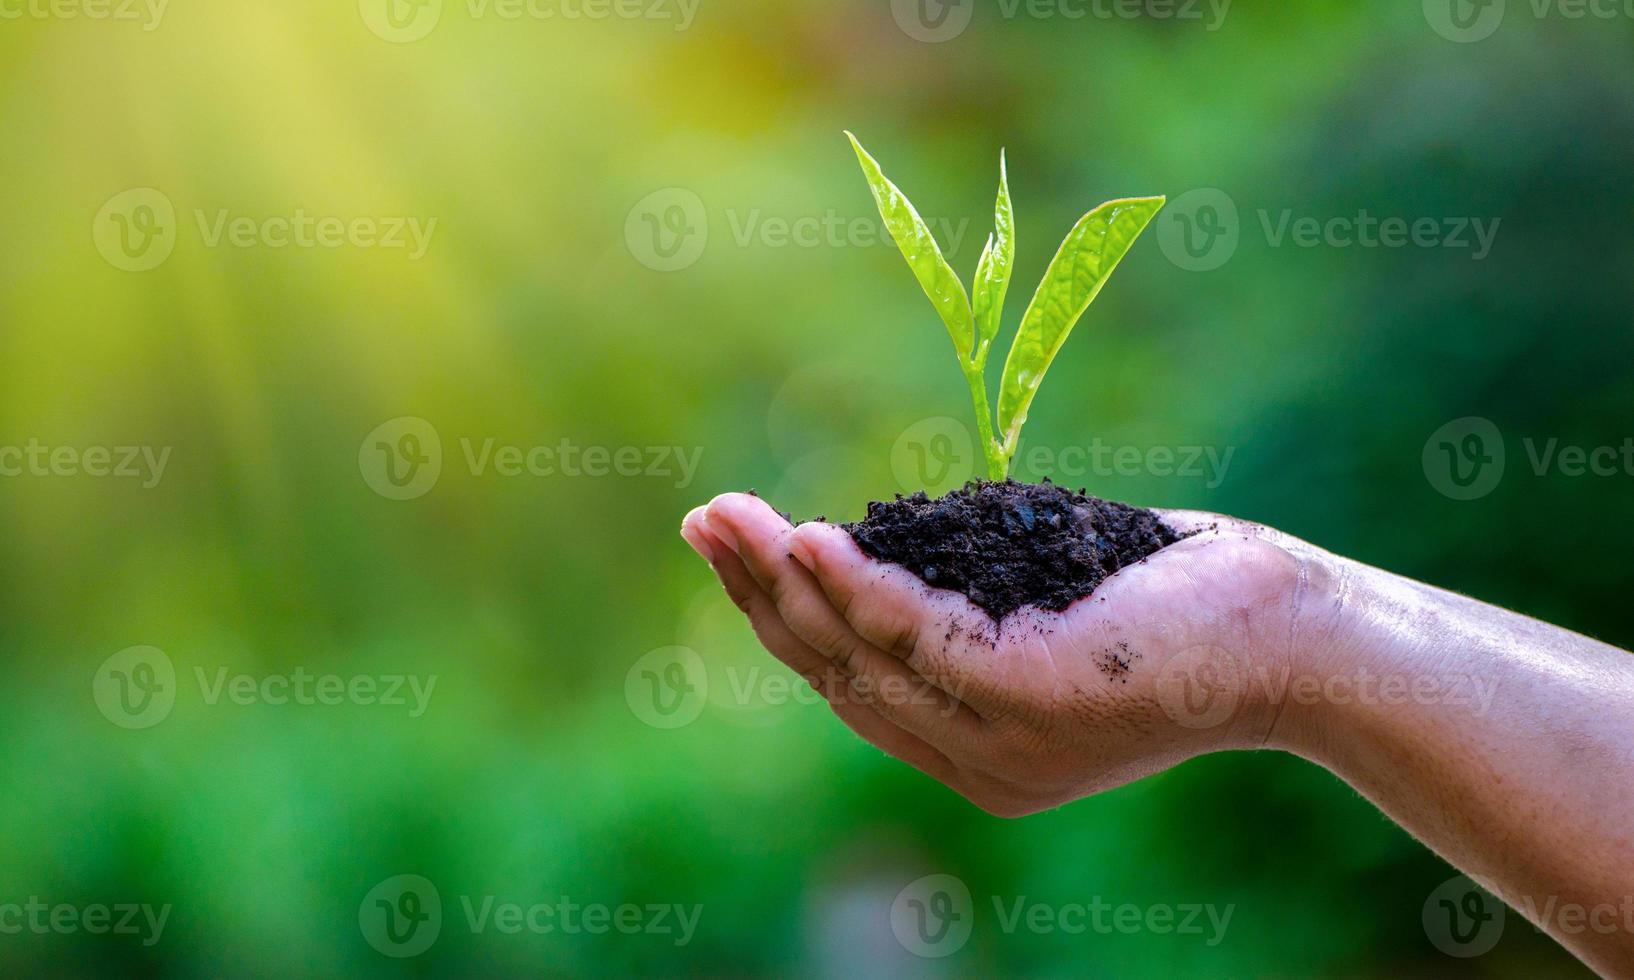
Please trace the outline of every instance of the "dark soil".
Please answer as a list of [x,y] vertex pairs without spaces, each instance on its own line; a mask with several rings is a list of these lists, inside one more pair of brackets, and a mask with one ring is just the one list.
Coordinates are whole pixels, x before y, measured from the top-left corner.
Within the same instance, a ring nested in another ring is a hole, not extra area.
[[1002,482],[975,481],[934,501],[922,492],[890,501],[869,503],[865,520],[844,526],[864,552],[877,559],[906,567],[931,586],[961,592],[998,622],[1027,604],[1056,612],[1089,595],[1110,575],[1185,537],[1166,526],[1154,512],[1085,495],[1050,483],[1024,484],[1009,480]]

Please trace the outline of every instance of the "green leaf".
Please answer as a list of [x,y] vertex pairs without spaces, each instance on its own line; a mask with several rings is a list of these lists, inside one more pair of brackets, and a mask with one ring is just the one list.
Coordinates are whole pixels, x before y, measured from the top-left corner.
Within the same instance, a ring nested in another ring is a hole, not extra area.
[[1007,451],[1013,453],[1033,399],[1046,371],[1066,338],[1145,227],[1166,202],[1164,196],[1108,201],[1084,216],[1069,233],[1048,268],[1027,309],[1002,373],[998,407],[999,434]]
[[971,307],[963,285],[944,257],[929,229],[904,194],[884,176],[877,163],[850,132],[846,132],[859,160],[884,223],[913,272],[943,321],[961,358],[969,359],[973,349],[974,328]]
[[1000,328],[1004,302],[1013,267],[1014,251],[1014,217],[1007,180],[1007,168],[1004,155],[1001,150],[1001,178],[995,209],[995,233],[990,236],[979,261],[972,289],[978,355],[992,342]]

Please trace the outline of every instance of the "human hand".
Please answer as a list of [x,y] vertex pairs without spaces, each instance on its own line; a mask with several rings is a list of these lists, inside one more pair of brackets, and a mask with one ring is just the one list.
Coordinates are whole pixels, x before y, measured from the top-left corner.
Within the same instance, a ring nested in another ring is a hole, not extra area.
[[727,493],[686,515],[681,534],[711,565],[767,650],[812,683],[842,720],[868,742],[938,779],[996,816],[1020,816],[1114,787],[1210,751],[1280,744],[1297,726],[1253,679],[1290,674],[1300,659],[1312,625],[1330,620],[1318,601],[1331,574],[1319,550],[1267,529],[1215,515],[1173,511],[1161,515],[1175,530],[1200,532],[1110,577],[1090,596],[1058,614],[1025,607],[998,624],[961,594],[931,588],[907,570],[868,558],[843,529],[820,522],[793,527],[757,496]]

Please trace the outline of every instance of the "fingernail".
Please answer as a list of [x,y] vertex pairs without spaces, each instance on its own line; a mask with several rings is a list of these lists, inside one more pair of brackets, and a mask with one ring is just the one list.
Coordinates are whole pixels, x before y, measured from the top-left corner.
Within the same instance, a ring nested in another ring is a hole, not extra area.
[[797,534],[789,540],[788,551],[789,555],[814,574],[816,574],[815,561],[805,543]]
[[709,524],[709,533],[718,539],[735,553],[740,553],[740,548],[735,535],[723,519]]
[[703,507],[695,509],[687,515],[682,524],[680,533],[684,540],[707,562],[713,566],[715,559],[707,537],[701,529]]

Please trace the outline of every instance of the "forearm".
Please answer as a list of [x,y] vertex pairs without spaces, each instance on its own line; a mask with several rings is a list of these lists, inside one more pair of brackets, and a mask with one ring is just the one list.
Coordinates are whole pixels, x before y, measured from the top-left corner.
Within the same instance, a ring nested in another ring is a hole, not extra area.
[[1634,976],[1634,655],[1577,634],[1359,564],[1336,559],[1327,568],[1333,588],[1315,617],[1330,627],[1306,655],[1308,668],[1319,678],[1370,672],[1378,678],[1397,676],[1393,697],[1355,695],[1286,708],[1277,732],[1288,747],[1332,769],[1444,857],[1603,972]]

